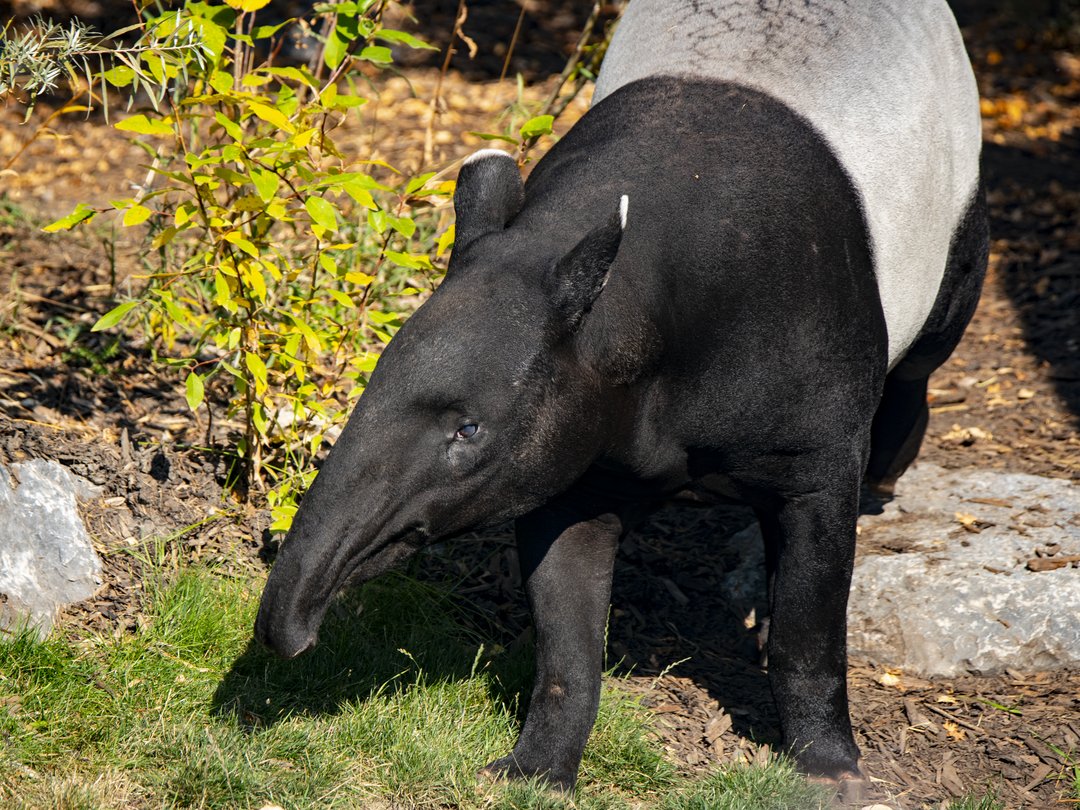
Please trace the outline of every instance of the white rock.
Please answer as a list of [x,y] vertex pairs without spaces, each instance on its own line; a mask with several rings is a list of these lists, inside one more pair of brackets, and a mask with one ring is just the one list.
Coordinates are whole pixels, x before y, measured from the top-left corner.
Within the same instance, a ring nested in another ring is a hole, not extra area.
[[88,499],[101,496],[101,488],[73,474],[57,462],[36,459],[11,465],[10,470],[0,465],[0,630],[8,630],[25,625],[36,628],[41,638],[48,634],[58,607],[91,597],[101,583],[101,564],[78,513],[76,498]]
[[[909,471],[899,482],[896,498],[880,514],[863,516],[860,544],[879,546],[883,540],[904,552],[864,555],[857,561],[849,608],[849,647],[851,652],[926,675],[953,676],[966,671],[993,672],[1009,667],[1019,669],[1051,669],[1080,664],[1080,572],[1068,565],[1053,571],[1029,571],[1026,566],[1040,548],[1056,547],[1056,556],[1080,556],[1080,487],[1066,480],[987,471],[948,471],[925,463]],[[967,532],[961,523],[975,517],[979,533]]]

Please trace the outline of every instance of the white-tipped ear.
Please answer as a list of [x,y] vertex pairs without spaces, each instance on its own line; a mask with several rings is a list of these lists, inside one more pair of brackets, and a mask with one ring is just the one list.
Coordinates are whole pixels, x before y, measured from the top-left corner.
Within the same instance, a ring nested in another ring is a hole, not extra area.
[[524,199],[523,182],[515,160],[510,154],[497,149],[481,149],[464,161],[459,172],[454,197],[456,216],[456,238],[450,266],[455,263],[454,256],[460,256],[472,242],[484,235],[503,230],[520,210]]
[[505,151],[494,148],[485,148],[477,151],[472,154],[464,160],[462,166],[467,165],[486,158],[500,156],[513,160],[513,157]]
[[627,221],[628,207],[629,200],[628,195],[622,195],[620,201],[620,210],[619,208],[620,216],[621,228],[625,230]]

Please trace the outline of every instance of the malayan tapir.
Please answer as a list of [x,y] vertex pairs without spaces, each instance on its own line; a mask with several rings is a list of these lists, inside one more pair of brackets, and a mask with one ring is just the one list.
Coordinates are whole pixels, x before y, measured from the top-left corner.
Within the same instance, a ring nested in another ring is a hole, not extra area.
[[597,711],[613,563],[619,539],[632,520],[670,494],[699,479],[753,506],[764,533],[771,608],[768,669],[786,747],[804,772],[844,786],[861,780],[846,696],[845,611],[854,554],[861,482],[888,491],[917,453],[927,421],[927,376],[951,354],[975,308],[987,259],[987,224],[980,174],[980,117],[976,85],[956,23],[945,0],[631,0],[607,53],[591,109],[535,167],[525,184],[509,155],[485,149],[463,163],[455,191],[456,242],[444,282],[389,343],[362,398],[304,500],[268,579],[255,626],[256,637],[287,658],[312,648],[329,601],[345,584],[370,580],[432,541],[478,526],[515,518],[521,568],[536,630],[536,679],[526,719],[513,752],[486,767],[487,774],[539,776],[571,788]]

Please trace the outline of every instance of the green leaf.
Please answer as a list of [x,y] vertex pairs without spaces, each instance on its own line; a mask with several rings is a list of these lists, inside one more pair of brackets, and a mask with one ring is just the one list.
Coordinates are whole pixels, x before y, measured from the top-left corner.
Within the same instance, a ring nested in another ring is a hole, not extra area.
[[309,349],[316,353],[321,352],[323,348],[320,340],[311,327],[298,316],[290,312],[290,316],[295,326],[302,336]]
[[430,259],[426,254],[412,254],[399,252],[386,249],[385,254],[386,258],[396,265],[408,269],[433,269]]
[[397,44],[402,44],[415,49],[424,49],[439,50],[436,46],[430,44],[422,40],[407,32],[403,31],[388,29],[383,29],[375,33],[374,38],[384,41]]
[[241,232],[233,230],[224,235],[224,239],[237,247],[245,253],[255,258],[259,258],[259,252],[256,246],[251,242],[242,236]]
[[284,78],[288,78],[313,88],[317,88],[317,83],[306,69],[302,69],[290,66],[284,67],[275,67],[267,68],[266,72],[271,75]]
[[406,195],[411,195],[423,188],[429,179],[435,175],[435,172],[427,172],[411,179],[407,185],[405,191]]
[[169,244],[179,231],[175,226],[168,226],[156,235],[152,243],[151,247],[156,250],[160,249]]
[[242,128],[234,121],[230,119],[221,112],[215,112],[214,116],[216,121],[235,142],[242,142],[244,137]]
[[436,257],[441,256],[450,247],[454,244],[455,239],[456,225],[452,223],[449,228],[438,238]]
[[104,315],[91,327],[91,331],[95,332],[110,328],[118,324],[125,316],[129,312],[141,302],[135,301],[130,301],[121,304],[111,310]]
[[224,7],[207,7],[205,12],[199,13],[195,11],[195,4],[187,4],[187,11],[191,13],[190,19],[192,24],[201,36],[201,45],[213,56],[215,61],[220,58],[225,48],[228,31],[232,27],[235,14]]
[[94,209],[80,202],[71,214],[47,225],[41,229],[45,232],[51,233],[63,230],[69,230],[76,225],[84,221],[91,219],[97,213]]
[[393,230],[405,237],[407,239],[413,236],[417,227],[415,221],[408,217],[394,217],[387,214],[387,222]]
[[324,54],[324,60],[331,69],[338,67],[344,59],[352,42],[356,40],[360,32],[360,20],[359,16],[346,11],[343,5],[335,7],[336,15],[336,24],[333,30],[327,38]]
[[320,197],[309,197],[305,202],[305,207],[313,222],[331,231],[337,228],[337,224],[336,208],[332,203],[325,199]]
[[341,15],[357,16],[367,11],[377,0],[359,0],[359,2],[323,3],[317,4],[314,9],[316,13],[337,13]]
[[214,303],[227,309],[233,309],[232,304],[232,294],[226,277],[219,269],[215,269],[214,280],[215,292],[214,299]]
[[328,102],[324,101],[325,106],[328,106],[334,109],[345,110],[359,107],[367,103],[368,99],[359,96],[335,93],[331,101]]
[[256,393],[260,395],[267,389],[267,369],[263,361],[258,355],[251,352],[245,352],[245,363],[255,382]]
[[209,81],[210,86],[219,93],[228,93],[232,90],[234,82],[234,78],[231,73],[224,71],[214,71],[211,75]]
[[252,32],[252,38],[256,40],[272,37],[275,33],[285,26],[295,21],[291,19],[275,25],[264,25],[256,26]]
[[342,184],[342,187],[345,191],[356,203],[365,208],[371,210],[376,210],[378,206],[375,202],[372,193],[360,183],[355,181],[350,181]]
[[279,186],[280,178],[275,172],[265,169],[253,167],[250,171],[250,175],[252,182],[255,187],[260,199],[265,203],[270,202],[274,197]]
[[359,58],[378,64],[390,64],[393,62],[391,50],[387,47],[383,46],[367,46],[360,51]]
[[103,79],[115,87],[125,87],[131,84],[135,77],[135,72],[128,65],[119,65],[101,74]]
[[388,313],[380,310],[368,309],[367,314],[371,320],[380,325],[400,326],[401,322],[399,316],[394,313]]
[[138,134],[158,136],[173,136],[173,127],[165,122],[157,119],[149,120],[145,114],[137,114],[117,123],[114,127],[118,130],[134,132]]
[[327,66],[332,70],[337,68],[343,60],[347,52],[350,41],[342,37],[335,28],[327,38],[324,50],[324,60]]
[[553,115],[542,115],[533,118],[528,121],[521,127],[520,132],[522,139],[534,139],[551,133],[554,119]]
[[322,268],[328,272],[336,276],[338,273],[338,267],[332,256],[331,256],[324,252],[319,254],[319,263]]
[[202,377],[193,371],[187,376],[185,385],[186,389],[186,399],[190,409],[194,412],[204,400],[204,385]]
[[488,141],[503,141],[516,145],[520,142],[515,138],[508,135],[492,133],[485,133],[477,131],[470,131],[468,134],[475,136]]
[[349,308],[355,308],[356,304],[350,297],[341,291],[332,288],[328,288],[324,291],[344,307]]

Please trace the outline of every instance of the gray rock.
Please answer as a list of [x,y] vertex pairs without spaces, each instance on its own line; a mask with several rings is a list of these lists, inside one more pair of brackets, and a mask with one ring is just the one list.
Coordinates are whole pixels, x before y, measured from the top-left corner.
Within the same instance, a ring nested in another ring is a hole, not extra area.
[[1080,664],[1080,571],[1067,564],[1056,570],[1029,570],[1028,561],[1080,556],[1080,486],[1065,480],[987,471],[948,471],[923,463],[901,478],[896,497],[879,515],[866,515],[860,522],[863,553],[856,566],[849,611],[849,645],[852,652],[923,674],[950,676],[966,671],[995,672],[1008,667],[1018,669],[1051,669]]
[[[878,513],[861,517],[859,547],[849,603],[849,652],[926,676],[953,676],[969,671],[992,673],[1006,669],[1049,669],[1080,665],[1080,571],[1068,564],[1055,570],[1029,570],[1029,561],[1080,556],[1080,485],[1064,480],[988,471],[950,471],[925,463],[912,468],[900,481],[896,497]],[[754,525],[731,539],[742,555],[741,564],[724,578],[724,590],[737,605],[764,605],[763,553],[759,530]]]
[[0,631],[25,626],[36,628],[42,639],[50,631],[58,607],[89,598],[101,584],[101,564],[79,515],[76,499],[98,498],[103,490],[72,473],[56,462],[35,459],[6,468],[0,465]]

